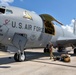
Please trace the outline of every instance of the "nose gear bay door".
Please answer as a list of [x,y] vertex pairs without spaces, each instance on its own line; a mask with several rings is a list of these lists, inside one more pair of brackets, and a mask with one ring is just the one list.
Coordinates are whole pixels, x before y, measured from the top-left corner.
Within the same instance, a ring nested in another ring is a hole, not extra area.
[[20,50],[24,50],[24,48],[26,44],[27,40],[27,36],[23,36],[26,34],[21,34],[15,33],[15,34],[12,41],[13,45]]

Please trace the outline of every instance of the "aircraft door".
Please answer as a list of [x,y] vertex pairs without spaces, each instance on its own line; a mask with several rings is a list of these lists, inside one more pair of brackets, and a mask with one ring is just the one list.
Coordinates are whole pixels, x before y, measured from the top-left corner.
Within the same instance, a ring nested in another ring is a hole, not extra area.
[[0,42],[5,38],[7,34],[9,29],[4,25],[0,25]]
[[43,14],[39,16],[42,18],[44,25],[45,33],[53,35],[55,35],[55,31],[54,24],[52,21],[54,21],[54,18],[51,16],[47,14]]

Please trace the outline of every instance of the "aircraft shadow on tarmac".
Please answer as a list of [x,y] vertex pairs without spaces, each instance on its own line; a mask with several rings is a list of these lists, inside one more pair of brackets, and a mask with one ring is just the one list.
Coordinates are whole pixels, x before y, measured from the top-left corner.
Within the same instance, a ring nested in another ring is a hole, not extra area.
[[[26,61],[25,62],[29,61],[43,57],[49,57],[49,53],[36,52],[26,52]],[[0,58],[0,65],[13,63],[16,63],[13,57],[13,56],[9,57],[6,57]],[[60,56],[62,54],[60,53],[54,52],[55,57],[56,56]],[[71,54],[71,56],[76,56],[76,54]],[[46,59],[45,58],[45,60],[46,60]],[[8,67],[7,66],[7,68],[8,68]]]
[[[48,56],[49,58],[49,53],[44,54],[46,53],[36,52],[26,52],[26,61],[24,62],[30,61],[34,59],[37,59],[41,57],[47,57]],[[4,57],[0,58],[0,65],[13,63],[16,63],[12,55],[11,57],[7,56],[9,57]]]

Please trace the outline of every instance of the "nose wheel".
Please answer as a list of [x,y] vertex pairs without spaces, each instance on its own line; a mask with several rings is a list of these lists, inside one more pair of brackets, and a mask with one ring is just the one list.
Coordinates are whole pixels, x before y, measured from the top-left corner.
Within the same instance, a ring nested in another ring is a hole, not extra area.
[[26,60],[26,56],[25,52],[20,52],[22,53],[15,53],[14,58],[15,61],[17,62],[21,62]]

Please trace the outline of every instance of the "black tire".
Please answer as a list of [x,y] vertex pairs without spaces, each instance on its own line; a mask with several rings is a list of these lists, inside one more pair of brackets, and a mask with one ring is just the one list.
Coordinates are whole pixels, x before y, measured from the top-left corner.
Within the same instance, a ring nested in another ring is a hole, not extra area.
[[15,61],[18,62],[19,62],[19,54],[17,53],[15,53],[14,58]]
[[76,47],[74,50],[74,54],[76,54]]
[[61,52],[63,51],[58,49],[58,50],[56,51]]
[[49,49],[48,49],[45,51],[49,53]]
[[15,61],[17,62],[21,62],[26,60],[26,56],[25,52],[24,51],[25,59],[23,60],[21,60],[21,58],[22,52],[21,54],[17,53],[15,53],[14,58]]
[[49,49],[44,48],[44,53],[49,53]]
[[62,47],[58,47],[58,51],[57,49],[58,52],[63,52],[64,48]]
[[24,62],[26,59],[26,52],[24,52],[25,58]]
[[44,53],[46,53],[46,48],[44,48]]

